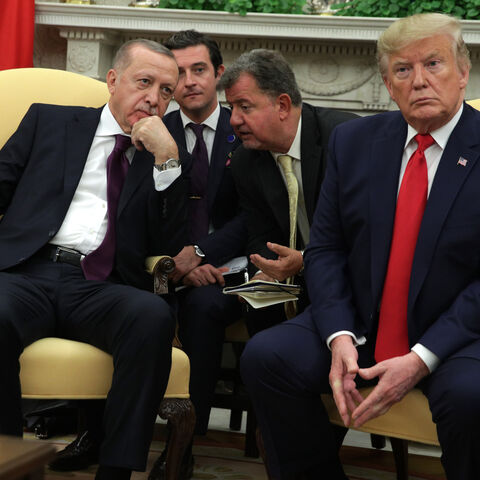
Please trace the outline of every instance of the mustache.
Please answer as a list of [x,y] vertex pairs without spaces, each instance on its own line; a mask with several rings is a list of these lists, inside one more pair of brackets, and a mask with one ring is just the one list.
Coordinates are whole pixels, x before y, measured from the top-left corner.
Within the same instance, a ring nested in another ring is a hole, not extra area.
[[149,115],[153,115],[152,116],[157,114],[157,107],[154,107],[147,104],[142,104],[136,109],[139,111],[141,111]]

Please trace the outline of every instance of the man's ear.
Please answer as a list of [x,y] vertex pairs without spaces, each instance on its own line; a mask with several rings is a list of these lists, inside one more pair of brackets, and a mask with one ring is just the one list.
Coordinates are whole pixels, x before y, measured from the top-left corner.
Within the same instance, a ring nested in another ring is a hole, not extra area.
[[291,99],[289,95],[285,93],[281,93],[277,98],[276,102],[278,110],[280,120],[285,120],[288,116],[290,112],[292,107],[292,103]]
[[225,71],[225,67],[222,63],[221,65],[219,65],[216,71],[216,78],[217,82],[218,82]]
[[106,77],[106,81],[107,85],[110,95],[114,93],[117,80],[118,76],[116,71],[114,69],[110,69],[107,73]]

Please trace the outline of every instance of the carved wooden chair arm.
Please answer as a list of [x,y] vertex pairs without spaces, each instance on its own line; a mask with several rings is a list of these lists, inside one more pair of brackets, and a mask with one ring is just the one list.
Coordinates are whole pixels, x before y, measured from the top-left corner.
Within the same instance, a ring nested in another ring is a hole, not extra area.
[[175,267],[175,262],[172,257],[165,255],[161,256],[155,256],[147,257],[145,261],[145,265],[147,272],[154,276],[154,293],[160,295],[168,293],[168,275],[174,271]]

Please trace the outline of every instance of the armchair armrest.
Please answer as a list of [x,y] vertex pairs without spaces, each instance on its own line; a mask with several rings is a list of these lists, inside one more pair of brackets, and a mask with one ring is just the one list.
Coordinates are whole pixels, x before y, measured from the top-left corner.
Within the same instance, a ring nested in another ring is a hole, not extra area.
[[168,293],[168,275],[174,271],[175,267],[174,259],[169,256],[163,255],[165,256],[155,256],[147,257],[145,261],[145,265],[147,272],[153,275],[154,279],[154,293],[159,295]]

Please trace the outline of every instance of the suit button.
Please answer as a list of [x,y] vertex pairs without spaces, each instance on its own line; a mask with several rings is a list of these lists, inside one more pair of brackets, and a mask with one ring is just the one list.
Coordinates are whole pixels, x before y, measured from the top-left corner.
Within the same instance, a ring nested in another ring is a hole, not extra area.
[[56,232],[55,230],[51,230],[48,232],[48,236],[51,238],[55,236]]

